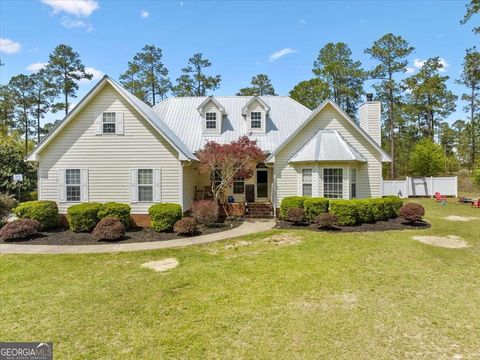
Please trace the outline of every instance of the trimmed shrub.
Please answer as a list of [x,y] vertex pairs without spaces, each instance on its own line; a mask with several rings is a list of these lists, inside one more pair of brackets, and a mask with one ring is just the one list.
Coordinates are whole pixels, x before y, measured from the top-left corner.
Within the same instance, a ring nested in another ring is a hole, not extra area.
[[182,235],[194,235],[197,231],[197,220],[191,217],[184,217],[176,222],[174,226],[174,231],[179,234]]
[[323,213],[327,213],[329,206],[329,200],[325,198],[319,197],[313,197],[311,198],[307,198],[304,200],[303,207],[305,210],[306,219],[310,222],[314,222],[317,216]]
[[296,224],[300,223],[305,221],[305,210],[301,208],[291,208],[288,210],[287,219],[287,220]]
[[34,201],[38,200],[38,192],[36,191],[30,191],[21,194],[21,200],[24,201]]
[[129,205],[121,203],[111,202],[107,202],[109,203],[102,204],[102,206],[98,213],[98,218],[101,219],[108,217],[118,218],[126,228],[130,228],[130,213],[131,209]]
[[322,213],[315,218],[315,222],[319,227],[320,228],[332,228],[336,225],[338,220],[336,216],[332,214],[328,213]]
[[30,201],[22,203],[14,209],[15,215],[19,218],[24,219],[24,218],[36,220],[41,224],[42,228],[46,230],[58,227],[59,223],[59,214],[57,204],[53,201],[37,200],[39,201]]
[[398,217],[400,208],[403,206],[403,200],[400,198],[396,196],[390,196],[383,198],[385,210],[385,214],[387,218],[394,218]]
[[98,214],[102,206],[100,203],[83,203],[75,205],[69,207],[67,211],[67,215],[70,227],[71,230],[75,232],[89,232],[93,230],[99,221]]
[[17,204],[17,202],[13,196],[5,194],[0,194],[0,228],[5,224],[7,217],[11,214],[12,210]]
[[125,227],[119,218],[112,217],[106,217],[101,219],[95,227],[92,233],[93,237],[96,241],[110,241],[119,240],[123,238],[125,234]]
[[158,232],[167,231],[173,229],[175,223],[182,218],[182,210],[180,205],[172,203],[161,203],[153,205],[149,208],[149,213],[151,217],[151,225],[154,230]]
[[200,223],[209,226],[218,221],[218,206],[215,201],[207,200],[200,200],[194,202],[192,206],[192,216]]
[[371,209],[374,222],[375,221],[382,221],[387,219],[388,218],[385,206],[385,201],[381,198],[375,198],[373,199],[369,199],[370,205],[371,203]]
[[370,223],[375,221],[373,210],[374,205],[371,200],[373,199],[362,199],[360,200],[354,200],[357,206],[357,222],[360,223]]
[[338,225],[345,226],[352,226],[357,224],[358,210],[357,204],[355,200],[330,200],[330,212],[337,217]]
[[399,212],[400,216],[404,218],[406,220],[413,223],[414,222],[421,220],[425,213],[424,207],[422,205],[414,203],[407,203],[401,207]]
[[294,208],[303,208],[304,206],[304,202],[307,198],[308,197],[296,196],[291,196],[289,197],[284,197],[282,201],[280,207],[280,214],[282,219],[287,219],[288,217],[288,213],[289,209]]
[[27,238],[37,233],[41,230],[42,226],[37,220],[29,219],[19,219],[7,223],[7,224],[0,229],[0,240],[4,241],[13,240],[18,240]]

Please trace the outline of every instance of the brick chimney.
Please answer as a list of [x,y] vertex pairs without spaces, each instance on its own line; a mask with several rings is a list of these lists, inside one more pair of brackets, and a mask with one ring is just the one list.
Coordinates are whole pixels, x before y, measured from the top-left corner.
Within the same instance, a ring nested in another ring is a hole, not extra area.
[[373,94],[369,93],[366,95],[367,99],[366,102],[361,105],[359,109],[359,119],[360,127],[374,140],[381,146],[381,105],[380,101],[373,101]]

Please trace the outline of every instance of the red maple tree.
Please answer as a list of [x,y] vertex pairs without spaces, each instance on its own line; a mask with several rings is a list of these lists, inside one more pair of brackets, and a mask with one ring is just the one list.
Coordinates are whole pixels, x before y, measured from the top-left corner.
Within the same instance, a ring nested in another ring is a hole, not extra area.
[[261,162],[265,161],[266,157],[262,150],[257,146],[257,142],[248,138],[246,135],[237,140],[227,144],[219,144],[214,141],[210,141],[198,152],[197,156],[200,162],[199,173],[206,174],[216,174],[217,178],[212,181],[212,191],[215,201],[217,201],[221,192],[233,184],[234,179],[241,177],[245,179],[249,179],[253,176],[256,165]]

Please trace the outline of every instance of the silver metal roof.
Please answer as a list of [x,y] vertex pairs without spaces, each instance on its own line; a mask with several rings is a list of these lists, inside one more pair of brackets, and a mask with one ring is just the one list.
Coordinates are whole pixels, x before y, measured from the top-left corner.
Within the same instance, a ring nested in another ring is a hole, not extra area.
[[289,162],[305,162],[328,161],[358,161],[365,162],[366,160],[361,154],[345,141],[337,131],[333,130],[320,130],[306,145],[289,160]]
[[263,96],[259,97],[270,109],[266,119],[266,134],[247,134],[246,118],[242,115],[242,109],[254,96],[215,96],[215,100],[224,107],[226,114],[223,118],[221,135],[202,135],[202,119],[197,109],[208,97],[172,97],[157,104],[154,109],[160,118],[193,153],[200,150],[207,141],[215,141],[219,143],[228,143],[244,135],[249,136],[252,140],[256,140],[259,147],[266,152],[271,152],[275,149],[311,114],[310,110],[287,96]]

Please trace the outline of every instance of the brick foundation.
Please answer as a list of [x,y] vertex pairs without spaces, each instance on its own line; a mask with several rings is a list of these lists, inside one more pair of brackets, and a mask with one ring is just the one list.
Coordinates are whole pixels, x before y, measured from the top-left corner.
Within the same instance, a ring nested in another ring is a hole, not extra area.
[[149,214],[131,214],[131,218],[133,222],[134,225],[140,227],[150,227],[151,223],[151,218]]

